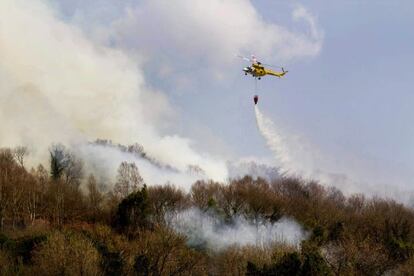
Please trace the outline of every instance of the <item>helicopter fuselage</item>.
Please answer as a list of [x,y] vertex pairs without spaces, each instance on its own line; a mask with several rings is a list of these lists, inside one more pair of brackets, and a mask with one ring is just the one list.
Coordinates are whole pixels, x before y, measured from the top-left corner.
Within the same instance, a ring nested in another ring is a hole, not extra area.
[[280,78],[286,74],[287,72],[288,71],[276,72],[272,70],[268,69],[267,69],[259,63],[253,63],[252,65],[247,67],[243,68],[245,75],[249,74],[256,78],[260,79],[262,77],[266,75],[270,75],[275,76]]
[[252,66],[250,66],[243,68],[243,72],[244,71],[246,75],[249,74],[253,76],[254,77],[261,77],[266,75],[267,74],[265,68],[263,66],[256,64],[252,64]]

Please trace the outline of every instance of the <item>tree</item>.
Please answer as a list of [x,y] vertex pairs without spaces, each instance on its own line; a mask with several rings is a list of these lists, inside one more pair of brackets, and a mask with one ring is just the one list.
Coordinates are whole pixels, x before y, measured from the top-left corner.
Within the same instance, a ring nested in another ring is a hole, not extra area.
[[0,275],[9,276],[18,275],[22,275],[24,274],[23,265],[21,262],[16,262],[12,256],[7,252],[0,249]]
[[83,176],[83,164],[82,160],[78,159],[74,154],[66,150],[64,146],[60,144],[56,145],[53,145],[49,152],[50,152],[50,167],[52,179],[56,180],[63,179],[65,183],[71,185],[75,186],[79,186],[81,180]]
[[0,228],[2,229],[4,225],[5,216],[10,204],[11,193],[10,178],[13,177],[14,172],[13,171],[14,165],[15,165],[12,153],[10,149],[1,149],[0,152]]
[[212,203],[216,203],[220,193],[220,187],[219,183],[211,181],[207,182],[203,181],[197,181],[192,185],[191,190],[191,198],[193,203],[199,208],[203,211],[207,211],[212,207]]
[[231,216],[237,215],[241,212],[246,208],[246,186],[241,179],[240,180],[232,181],[229,185],[221,186],[221,196],[219,200],[219,203],[227,217],[228,218],[233,217]]
[[49,182],[49,177],[47,172],[42,165],[39,165],[36,170],[32,169],[31,174],[34,178],[33,184],[27,187],[26,194],[26,201],[25,207],[29,216],[30,221],[33,223],[36,218],[40,214],[44,211],[45,203],[45,196]]
[[200,266],[203,260],[202,255],[195,250],[187,247],[185,243],[185,238],[178,235],[171,230],[164,228],[156,228],[155,231],[147,231],[141,232],[138,236],[138,250],[134,265],[136,275],[202,275],[206,272]]
[[80,184],[83,176],[83,162],[82,160],[77,158],[73,153],[68,152],[67,154],[66,152],[66,165],[63,172],[64,179],[65,183],[72,186],[79,187]]
[[50,171],[52,179],[57,180],[61,177],[67,165],[67,162],[65,148],[63,145],[57,144],[59,145],[53,145],[51,149],[49,150],[50,156]]
[[61,180],[50,183],[48,190],[46,194],[47,206],[46,211],[50,221],[51,222],[57,225],[61,225],[68,222],[72,222],[83,218],[87,215],[87,211],[85,201],[85,197],[79,189],[80,188],[71,186]]
[[120,164],[118,169],[117,180],[114,188],[114,192],[122,198],[126,197],[129,193],[136,191],[144,185],[144,181],[139,172],[138,168],[135,163],[129,163],[125,161]]
[[246,190],[245,195],[246,200],[245,203],[245,216],[250,219],[258,226],[261,219],[265,217],[270,216],[277,210],[273,206],[276,201],[268,184],[264,179],[259,178],[255,181],[250,177],[245,176],[241,181],[243,181]]
[[25,192],[25,186],[31,179],[31,177],[27,171],[16,162],[10,149],[1,149],[0,152],[0,228],[2,228],[7,217],[11,218],[14,227],[14,224],[23,210],[23,203]]
[[149,206],[147,189],[145,184],[142,189],[138,191],[132,193],[122,200],[118,207],[115,219],[114,226],[119,229],[125,232],[132,232],[140,228],[144,228],[149,226],[149,218],[150,210]]
[[20,166],[24,167],[24,159],[27,154],[28,156],[29,151],[28,151],[27,147],[21,146],[17,146],[13,151],[14,159],[15,157],[16,161],[20,164]]
[[44,275],[101,275],[100,266],[101,257],[91,242],[85,238],[77,234],[71,233],[65,233],[55,232],[50,235],[46,242],[42,243],[40,247],[34,252],[33,260],[34,264],[33,270],[33,274]]
[[317,276],[322,275],[332,275],[332,272],[329,267],[325,260],[320,253],[318,248],[313,244],[309,243],[306,243],[302,245],[302,253],[304,260],[303,259],[302,271],[302,275],[313,275]]
[[182,190],[178,189],[173,186],[168,184],[168,185],[161,186],[149,187],[148,192],[148,196],[152,213],[157,224],[164,224],[165,220],[165,215],[168,214],[172,215],[177,211],[181,210],[189,205],[189,201],[185,194]]
[[275,266],[271,268],[271,272],[275,275],[300,275],[302,262],[301,261],[299,254],[296,252],[285,254],[282,258]]
[[103,196],[101,192],[99,191],[95,177],[91,174],[88,179],[87,183],[88,195],[87,200],[88,198],[88,205],[90,212],[91,219],[95,222],[97,219],[101,210],[101,205],[103,200]]

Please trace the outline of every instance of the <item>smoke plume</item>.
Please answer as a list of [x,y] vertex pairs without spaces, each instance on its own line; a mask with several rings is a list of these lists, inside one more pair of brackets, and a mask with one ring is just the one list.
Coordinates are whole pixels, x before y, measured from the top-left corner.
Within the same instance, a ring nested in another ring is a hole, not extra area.
[[274,223],[262,220],[255,223],[251,222],[240,216],[233,217],[231,223],[225,223],[223,219],[213,214],[203,212],[196,208],[191,208],[173,215],[167,214],[167,220],[175,231],[184,235],[188,238],[189,245],[196,247],[205,247],[214,250],[221,250],[233,245],[242,246],[250,245],[261,246],[277,243],[285,244],[296,247],[300,246],[301,241],[305,239],[308,235],[297,222],[292,219],[285,217]]
[[[182,70],[180,66],[212,68],[212,72],[223,72],[223,64],[231,65],[234,61],[234,52],[243,52],[255,46],[265,55],[278,52],[277,59],[290,59],[314,56],[320,51],[323,37],[314,17],[301,6],[297,6],[292,13],[292,19],[305,22],[310,32],[292,31],[285,27],[263,20],[251,1],[224,1],[215,0],[210,2],[181,0],[173,4],[167,4],[162,1],[97,1],[84,2],[60,0],[53,3],[45,0],[2,0],[0,4],[0,118],[1,127],[0,147],[27,146],[31,152],[28,166],[48,162],[48,148],[54,143],[62,143],[84,160],[86,169],[105,178],[113,177],[120,162],[126,160],[139,163],[140,171],[148,184],[164,182],[170,180],[186,184],[201,176],[188,171],[188,168],[199,168],[204,174],[200,177],[223,181],[228,177],[227,165],[222,159],[197,149],[194,141],[178,134],[179,129],[174,127],[174,118],[178,117],[165,92],[157,90],[148,84],[145,76],[175,76],[180,79],[176,72]],[[89,144],[98,138],[106,139],[126,145],[139,142],[150,156],[161,163],[174,167],[174,171],[158,167],[144,159],[106,146]],[[147,26],[149,22],[158,27],[157,32]],[[173,81],[171,90],[179,88]],[[217,13],[226,14],[226,17],[217,17]],[[188,35],[193,38],[189,44]],[[195,74],[185,74],[194,78]]]
[[[256,104],[255,109],[256,120],[258,128],[261,134],[265,139],[267,145],[276,157],[278,165],[282,171],[282,173],[286,173],[293,172],[310,178],[315,168],[313,168],[312,158],[310,158],[309,154],[302,154],[306,151],[303,147],[304,145],[300,142],[298,137],[287,136],[284,131],[279,128],[277,128],[273,121],[264,115],[259,109]],[[302,160],[299,163],[298,160]]]
[[[30,148],[34,163],[47,160],[48,148],[52,143],[63,143],[75,149],[84,147],[90,141],[100,138],[110,139],[123,144],[129,144],[139,141],[152,156],[161,162],[171,165],[184,172],[188,166],[199,165],[210,179],[223,180],[228,177],[225,162],[194,150],[192,141],[174,134],[170,135],[161,135],[157,128],[158,119],[166,117],[173,112],[166,98],[147,87],[142,71],[121,51],[100,45],[88,39],[82,30],[59,19],[45,1],[4,0],[0,2],[0,120],[2,127],[0,138],[0,146],[26,145]],[[88,151],[81,149],[79,153],[86,153],[81,158],[90,159],[96,157],[92,149]],[[100,161],[112,163],[113,151],[109,151]]]
[[348,174],[336,171],[331,165],[334,162],[325,156],[319,151],[317,147],[311,145],[299,136],[292,135],[262,113],[256,104],[255,109],[256,120],[259,131],[264,138],[269,149],[274,153],[276,162],[282,173],[289,175],[295,175],[309,179],[318,180],[321,184],[328,185],[333,185],[339,188],[347,194],[359,192],[365,192],[369,194],[373,193],[374,189],[368,184],[361,185],[354,180],[350,178]]
[[[321,184],[335,186],[347,195],[354,193],[363,193],[369,196],[378,196],[388,198],[392,198],[398,201],[411,205],[414,194],[412,188],[407,188],[405,184],[397,180],[385,180],[384,174],[375,169],[369,169],[371,166],[359,160],[351,159],[346,159],[347,164],[341,166],[339,160],[329,157],[317,149],[319,148],[313,145],[298,135],[291,134],[262,113],[257,105],[255,111],[257,126],[267,145],[274,154],[276,162],[282,173],[289,175],[295,175],[309,179],[318,180]],[[369,172],[374,170],[374,174]]]

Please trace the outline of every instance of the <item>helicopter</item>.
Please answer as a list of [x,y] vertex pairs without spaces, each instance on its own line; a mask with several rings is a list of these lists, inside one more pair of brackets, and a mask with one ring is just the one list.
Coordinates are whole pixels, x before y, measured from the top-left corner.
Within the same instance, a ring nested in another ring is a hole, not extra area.
[[[284,76],[289,71],[285,71],[283,67],[279,67],[267,64],[264,64],[258,61],[254,55],[253,55],[249,58],[243,56],[237,55],[237,57],[244,59],[244,60],[252,62],[252,65],[243,68],[243,72],[247,75],[249,74],[258,79],[259,80],[264,76],[268,75],[275,76],[280,78]],[[264,67],[264,66],[281,68],[281,72],[274,71],[270,69]]]

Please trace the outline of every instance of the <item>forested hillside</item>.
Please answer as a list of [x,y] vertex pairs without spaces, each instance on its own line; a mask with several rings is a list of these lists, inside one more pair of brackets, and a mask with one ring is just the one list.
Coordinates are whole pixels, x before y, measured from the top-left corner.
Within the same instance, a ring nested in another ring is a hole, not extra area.
[[[29,169],[25,162],[26,148],[0,149],[0,275],[231,275],[408,275],[414,271],[414,211],[393,201],[379,198],[369,199],[360,194],[346,197],[337,189],[324,187],[315,182],[280,176],[270,181],[248,176],[223,183],[196,181],[189,192],[176,188],[173,183],[157,186],[144,182],[135,163],[121,163],[114,183],[99,183],[95,175],[85,175],[82,161],[62,147],[56,146],[50,150],[49,164]],[[199,217],[207,217],[198,228],[190,223]],[[290,240],[288,235],[296,230],[300,236]],[[232,242],[225,242],[234,234],[237,238]],[[272,237],[282,231],[286,237]],[[250,228],[256,232],[249,241]],[[221,236],[225,236],[222,242],[213,242]],[[212,222],[213,227],[207,228],[206,222]]]

